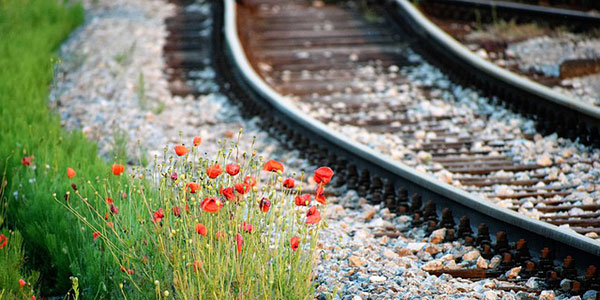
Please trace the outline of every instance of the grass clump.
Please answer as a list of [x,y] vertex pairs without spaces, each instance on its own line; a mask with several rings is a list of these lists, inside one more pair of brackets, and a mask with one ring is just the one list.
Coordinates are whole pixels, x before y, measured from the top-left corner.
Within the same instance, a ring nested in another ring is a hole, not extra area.
[[[58,116],[49,112],[46,104],[53,71],[54,51],[73,29],[83,21],[83,9],[81,5],[55,0],[0,0],[0,34],[2,42],[0,50],[0,118],[2,125],[0,132],[0,169],[6,170],[6,197],[9,203],[6,222],[9,227],[17,229],[23,236],[25,248],[28,252],[28,264],[41,271],[41,293],[48,295],[64,294],[71,285],[68,278],[72,275],[80,277],[83,295],[85,299],[110,295],[113,282],[117,279],[114,274],[106,270],[106,266],[113,263],[114,259],[107,255],[98,255],[94,246],[87,243],[88,232],[51,197],[52,190],[61,193],[76,188],[66,175],[67,168],[72,167],[78,174],[77,179],[92,179],[106,175],[111,167],[98,158],[96,145],[86,140],[80,132],[62,132]],[[83,188],[79,191],[83,196],[91,192]]]
[[[164,157],[164,163],[155,162],[153,169],[130,171],[127,177],[131,179],[132,183],[112,185],[108,179],[99,179],[94,182],[79,183],[94,191],[94,197],[86,198],[76,190],[68,202],[56,196],[55,201],[61,204],[88,228],[87,242],[95,247],[98,254],[108,253],[115,258],[114,270],[118,270],[128,278],[119,288],[125,298],[162,299],[170,296],[176,299],[308,299],[313,293],[312,268],[319,229],[326,225],[321,219],[326,210],[324,188],[334,174],[329,168],[321,168],[315,172],[315,181],[320,183],[314,195],[315,201],[311,207],[311,194],[303,194],[301,188],[295,186],[294,174],[284,176],[282,163],[272,160],[265,163],[252,150],[240,154],[237,143],[229,147],[223,146],[215,158],[199,157],[197,145],[190,149],[181,144],[174,147],[176,156]],[[73,203],[84,203],[86,207],[75,207]],[[147,188],[148,181],[158,188]],[[117,173],[123,172],[122,167],[117,167]]]

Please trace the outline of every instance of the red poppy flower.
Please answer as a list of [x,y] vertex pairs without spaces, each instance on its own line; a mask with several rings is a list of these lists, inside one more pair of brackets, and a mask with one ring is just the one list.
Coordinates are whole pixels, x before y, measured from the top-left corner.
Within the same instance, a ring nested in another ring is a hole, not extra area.
[[132,275],[134,274],[134,270],[132,269],[128,269],[127,272],[127,274]]
[[69,167],[68,169],[67,167],[67,176],[69,179],[75,177],[76,175],[76,174],[75,170]]
[[31,165],[33,158],[32,156],[27,156],[29,157],[23,157],[21,161],[22,165],[27,166]]
[[206,236],[207,234],[207,228],[202,224],[201,223],[197,223],[195,226],[195,231],[199,234],[203,236]]
[[234,176],[238,174],[240,170],[240,165],[236,163],[231,163],[226,165],[226,171],[229,175]]
[[105,212],[105,217],[104,215],[105,220],[108,220],[110,216],[109,212]]
[[194,260],[194,262],[192,264],[193,272],[196,273],[200,271],[203,265],[202,261],[198,260]]
[[261,211],[266,213],[267,212],[269,211],[271,204],[270,200],[267,198],[262,198],[259,203],[259,207]]
[[119,212],[119,211],[117,207],[113,205],[110,206],[111,213],[112,215],[120,213]]
[[294,179],[290,178],[288,178],[283,181],[283,187],[288,188],[293,188],[295,187],[295,183]]
[[209,178],[214,179],[219,176],[222,172],[222,170],[221,166],[217,163],[216,164],[208,168],[207,169],[206,171]]
[[164,216],[164,212],[163,214],[162,208],[159,208],[159,210],[155,211],[153,215],[153,222],[156,223],[160,222]]
[[256,178],[255,178],[252,176],[246,176],[244,179],[244,183],[248,184],[251,188],[252,187],[256,186],[257,182]]
[[116,163],[112,165],[112,173],[115,175],[119,175],[124,172],[125,168],[123,165]]
[[311,200],[311,195],[309,194],[302,194],[304,195],[299,195],[295,197],[295,204],[298,206],[307,206],[310,204]]
[[190,193],[194,194],[195,193],[199,190],[201,189],[201,185],[200,185],[197,183],[188,183],[186,186],[190,192]]
[[32,300],[36,300],[36,298],[33,294],[32,299]]
[[215,235],[217,239],[223,238],[225,237],[225,233],[220,231],[217,231]]
[[250,186],[248,184],[244,183],[245,184],[235,184],[234,187],[236,191],[240,194],[245,194],[250,191]]
[[113,205],[114,203],[113,199],[111,197],[107,197],[105,200],[108,205]]
[[171,175],[170,179],[171,177],[171,181],[172,180],[174,181],[178,179],[178,174],[175,172],[174,171]]
[[4,248],[7,244],[8,239],[4,234],[0,234],[0,250]]
[[176,206],[172,208],[173,215],[176,217],[179,217],[181,214],[181,208],[178,206]]
[[202,138],[199,136],[195,136],[193,139],[193,145],[197,147],[198,146],[202,143]]
[[316,206],[313,206],[308,209],[306,216],[307,216],[306,223],[309,224],[314,224],[318,223],[321,219],[321,217],[320,213],[317,209]]
[[216,197],[206,197],[200,204],[203,211],[210,213],[214,213],[219,211],[222,207],[223,205],[221,201]]
[[22,287],[26,285],[27,284],[25,280],[21,279],[19,279],[19,283],[20,287]]
[[178,156],[182,156],[187,154],[189,151],[189,149],[183,145],[176,145],[174,148],[175,151]]
[[243,238],[241,234],[239,233],[237,233],[235,238],[237,250],[237,251],[239,254],[242,250]]
[[298,236],[293,236],[290,241],[290,245],[293,251],[297,251],[298,247],[299,247],[299,243],[300,239]]
[[231,201],[235,201],[234,187],[228,187],[220,190],[223,196],[227,199]]
[[316,191],[315,198],[316,201],[324,205],[326,205],[326,199],[324,194],[324,190],[322,186],[319,186]]
[[275,172],[279,172],[277,171],[283,172],[284,168],[283,164],[280,163],[280,162],[273,160],[268,160],[263,167],[263,170],[268,171]]
[[327,167],[321,167],[316,170],[315,170],[313,179],[314,179],[317,184],[323,184],[325,185],[329,183],[334,174],[333,170],[331,168]]
[[251,233],[253,229],[253,226],[250,224],[244,221],[242,223],[242,229],[244,232]]
[[93,233],[93,240],[96,241],[98,241],[96,240],[100,237],[101,233],[97,231]]

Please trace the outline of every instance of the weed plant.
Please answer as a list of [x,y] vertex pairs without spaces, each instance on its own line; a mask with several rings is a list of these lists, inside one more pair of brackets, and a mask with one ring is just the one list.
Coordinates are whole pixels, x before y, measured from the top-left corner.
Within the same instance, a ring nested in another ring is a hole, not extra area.
[[[183,145],[174,146],[174,152],[166,148],[162,163],[155,162],[153,168],[145,170],[132,170],[126,174],[131,183],[114,185],[106,178],[79,184],[95,191],[93,197],[84,197],[77,191],[71,193],[68,201],[55,195],[57,201],[88,227],[87,243],[95,247],[99,255],[110,254],[117,261],[112,268],[127,277],[119,287],[125,299],[161,299],[171,297],[178,299],[307,299],[313,296],[312,271],[318,232],[326,224],[320,220],[326,209],[324,188],[334,174],[331,169],[324,167],[317,170],[314,177],[319,184],[316,191],[302,195],[302,189],[295,186],[295,174],[287,174],[288,178],[284,178],[284,165],[274,160],[265,162],[252,151],[242,153],[235,142],[228,147],[224,143],[215,158],[199,157],[198,138],[191,149]],[[116,164],[114,175],[120,175],[124,168]],[[147,188],[148,181],[158,188]],[[75,206],[74,203],[84,203],[85,207]]]

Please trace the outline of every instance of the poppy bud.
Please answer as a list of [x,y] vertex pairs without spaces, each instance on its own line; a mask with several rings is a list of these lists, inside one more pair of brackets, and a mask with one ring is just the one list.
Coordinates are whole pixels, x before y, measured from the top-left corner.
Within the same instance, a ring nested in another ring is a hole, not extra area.
[[239,254],[242,250],[243,238],[241,234],[239,233],[237,233],[235,238],[237,250],[237,251]]
[[77,187],[76,184],[72,183],[71,186],[74,191],[77,191]]

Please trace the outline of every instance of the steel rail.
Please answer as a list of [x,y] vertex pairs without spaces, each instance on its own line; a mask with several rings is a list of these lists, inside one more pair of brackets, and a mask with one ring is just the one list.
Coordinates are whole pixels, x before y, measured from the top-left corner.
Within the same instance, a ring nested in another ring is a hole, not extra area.
[[[570,255],[577,258],[580,269],[600,257],[600,243],[574,232],[527,217],[508,209],[497,206],[488,200],[468,193],[438,180],[429,175],[420,173],[402,163],[352,140],[299,110],[294,104],[271,88],[255,71],[248,60],[238,34],[235,0],[216,1],[216,11],[215,26],[223,25],[221,36],[216,38],[215,53],[216,68],[225,85],[237,90],[237,96],[246,98],[252,107],[259,106],[255,110],[262,116],[275,119],[272,123],[309,139],[312,145],[325,145],[321,148],[338,157],[343,156],[360,168],[366,168],[371,172],[391,182],[397,187],[404,187],[411,193],[418,193],[426,200],[432,200],[439,206],[451,208],[455,216],[468,215],[473,224],[487,223],[491,231],[504,231],[509,233],[509,239],[515,241],[522,238],[527,240],[532,253],[537,253],[544,247],[553,248],[557,256],[563,257]],[[219,20],[221,10],[223,19]]]
[[440,4],[471,9],[488,9],[500,14],[504,13],[512,15],[519,14],[525,14],[530,17],[554,18],[552,21],[576,22],[591,26],[596,25],[600,25],[600,16],[599,14],[582,11],[560,8],[520,3],[494,0],[425,0],[423,4]]
[[478,56],[427,19],[416,7],[407,0],[383,0],[390,9],[386,11],[406,30],[418,39],[424,51],[430,54],[430,58],[435,60],[449,70],[454,70],[454,75],[480,87],[487,91],[491,90],[493,94],[500,96],[504,102],[520,112],[539,120],[538,129],[545,132],[550,132],[554,130],[560,134],[587,144],[600,145],[600,108],[561,94],[529,79],[504,69]]

